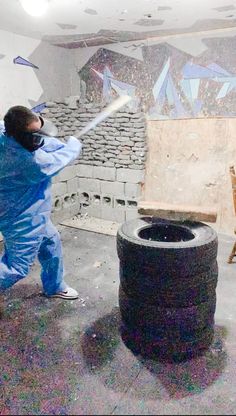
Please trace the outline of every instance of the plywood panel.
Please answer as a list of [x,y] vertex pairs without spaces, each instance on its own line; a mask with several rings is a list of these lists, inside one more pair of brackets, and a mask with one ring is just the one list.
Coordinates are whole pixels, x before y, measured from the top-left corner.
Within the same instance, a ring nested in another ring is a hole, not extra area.
[[205,206],[218,206],[217,231],[233,234],[235,219],[229,170],[230,165],[236,165],[236,119],[190,119],[188,120],[174,120],[148,121],[148,154],[144,194],[144,200],[153,200],[165,203]]

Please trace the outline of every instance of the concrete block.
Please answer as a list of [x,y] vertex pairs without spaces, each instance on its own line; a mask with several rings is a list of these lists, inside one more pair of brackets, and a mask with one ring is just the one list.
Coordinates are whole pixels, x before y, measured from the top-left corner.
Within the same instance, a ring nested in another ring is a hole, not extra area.
[[96,179],[99,179],[111,181],[115,181],[116,177],[116,169],[114,168],[105,167],[99,166],[95,166],[94,169],[93,173],[93,177]]
[[138,201],[134,199],[127,199],[126,202],[127,209],[138,209]]
[[53,176],[52,179],[52,184],[55,184],[60,182],[60,178],[58,173],[57,175]]
[[59,182],[52,185],[52,196],[53,198],[62,196],[63,195],[67,193],[67,187],[66,182]]
[[81,210],[81,214],[87,214],[92,217],[99,218],[101,218],[101,206],[97,205],[96,206],[92,205],[92,206],[83,207],[82,205]]
[[131,169],[134,170],[144,171],[144,167],[145,167],[144,163],[139,164],[141,165],[135,164],[129,165],[130,170]]
[[101,198],[101,203],[103,206],[112,207],[114,206],[114,200],[112,196],[110,195],[102,195]]
[[70,195],[70,199],[71,205],[72,205],[76,204],[74,203],[79,204],[79,198],[77,193],[71,193]]
[[125,186],[125,184],[121,182],[115,182],[105,181],[101,181],[101,193],[115,196],[124,196]]
[[52,213],[52,219],[53,223],[57,224],[67,219],[70,219],[72,215],[69,209],[63,209],[60,211],[56,211]]
[[100,193],[101,191],[101,181],[97,179],[80,178],[79,177],[78,182],[79,189],[83,189],[88,191]]
[[65,212],[64,213],[64,217],[63,215],[63,211],[56,211],[51,214],[51,217],[53,224],[57,225],[58,224],[65,219],[68,219],[68,216],[67,218],[65,217],[69,214]]
[[125,209],[126,205],[126,201],[125,198],[119,197],[118,197],[114,199],[114,207],[117,208],[121,208]]
[[83,205],[90,205],[90,201],[91,199],[90,193],[89,193],[86,191],[80,190],[77,195],[78,195],[79,202]]
[[58,212],[62,210],[62,199],[61,197],[57,197],[53,200],[52,207],[52,212]]
[[139,198],[141,195],[141,186],[140,184],[126,183],[125,186],[125,196],[128,198]]
[[101,206],[101,218],[105,220],[107,220],[114,221],[118,223],[122,223],[125,222],[125,210],[123,209],[117,209],[109,207],[103,206]]
[[58,224],[64,221],[65,220],[70,219],[76,215],[78,215],[81,211],[80,205],[78,203],[73,205],[72,206],[65,209],[63,209],[59,211],[54,211],[51,216],[52,220],[52,221],[54,224]]
[[136,184],[143,182],[144,182],[144,178],[145,172],[144,170],[137,170],[133,169],[119,168],[117,171],[116,180],[119,182],[126,182]]
[[74,205],[79,203],[79,198],[77,194],[75,193],[71,194],[67,194],[62,197],[62,201],[63,209],[69,208]]
[[58,107],[58,105],[54,102],[46,102],[46,106],[51,109],[52,108]]
[[93,171],[94,167],[92,165],[82,164],[78,164],[76,167],[76,175],[80,177],[89,178],[93,178]]
[[69,208],[69,217],[67,218],[71,218],[74,217],[74,216],[79,214],[81,212],[81,208],[79,203],[77,203],[73,205]]
[[138,209],[127,209],[125,213],[126,222],[127,221],[129,221],[133,219],[139,218],[142,216],[138,213]]
[[69,96],[71,97],[66,97],[65,100],[65,104],[71,109],[76,109],[78,108],[78,104],[80,99],[80,96]]
[[101,199],[102,201],[101,195],[100,195],[96,193],[92,194],[91,195],[91,199],[90,197],[91,205],[96,206],[94,205],[99,206],[101,203]]
[[67,181],[76,177],[76,166],[74,165],[72,166],[68,166],[63,169],[58,175],[61,182],[66,181]]
[[79,188],[78,185],[78,178],[76,177],[72,179],[70,179],[67,183],[67,191],[69,194],[72,193],[77,193]]

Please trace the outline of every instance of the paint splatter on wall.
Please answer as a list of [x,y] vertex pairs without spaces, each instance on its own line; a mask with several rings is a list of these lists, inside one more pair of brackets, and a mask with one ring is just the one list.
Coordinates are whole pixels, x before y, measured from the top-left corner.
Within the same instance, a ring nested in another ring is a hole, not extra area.
[[19,57],[14,58],[13,63],[14,61],[14,64],[22,65],[24,66],[28,66],[35,69],[39,69],[38,66],[35,65],[30,62],[24,58],[21,57],[21,56],[17,56]]
[[203,51],[196,57],[167,43],[161,43],[149,46],[141,44],[143,61],[105,48],[99,49],[79,72],[80,77],[87,84],[87,98],[92,101],[101,101],[108,102],[118,95],[127,94],[133,97],[133,108],[143,107],[151,119],[167,119],[212,117],[216,116],[227,117],[236,117],[236,59],[235,46],[236,36],[226,38],[211,38],[201,40],[204,46]]

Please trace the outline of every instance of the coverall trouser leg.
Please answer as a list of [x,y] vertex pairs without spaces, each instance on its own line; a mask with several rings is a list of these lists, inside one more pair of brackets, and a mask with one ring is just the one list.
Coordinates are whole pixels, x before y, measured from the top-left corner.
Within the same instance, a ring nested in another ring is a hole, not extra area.
[[49,219],[45,225],[39,224],[34,227],[30,226],[24,221],[16,224],[12,224],[10,230],[2,230],[4,241],[4,253],[0,260],[0,294],[28,275],[31,267],[38,256],[42,268],[41,277],[45,294],[52,295],[65,289],[66,285],[64,281],[64,276],[62,250],[60,235]]
[[66,285],[63,279],[64,272],[62,246],[60,236],[58,232],[55,227],[51,225],[50,230],[54,229],[54,234],[50,236],[45,236],[43,239],[39,248],[38,257],[40,263],[42,268],[41,274],[41,278],[45,294],[52,295],[56,293],[65,289]]

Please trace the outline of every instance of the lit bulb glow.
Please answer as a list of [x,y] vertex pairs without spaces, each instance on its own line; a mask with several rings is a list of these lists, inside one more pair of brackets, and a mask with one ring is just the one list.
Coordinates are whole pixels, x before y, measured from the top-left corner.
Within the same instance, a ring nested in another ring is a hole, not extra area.
[[20,2],[24,10],[30,15],[35,17],[39,17],[43,15],[47,11],[49,3],[48,4],[48,0],[20,0]]

